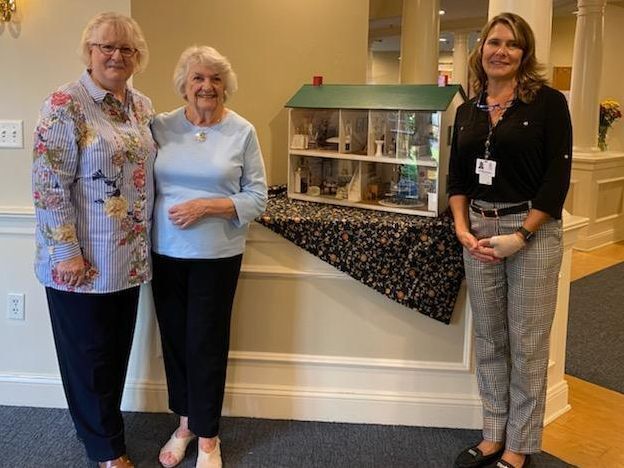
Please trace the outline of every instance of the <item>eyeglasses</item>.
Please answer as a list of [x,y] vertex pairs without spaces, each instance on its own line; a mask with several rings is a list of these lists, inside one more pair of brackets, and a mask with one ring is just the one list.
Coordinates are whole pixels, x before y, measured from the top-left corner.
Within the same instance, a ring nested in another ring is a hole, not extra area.
[[114,54],[116,50],[119,50],[121,55],[127,58],[131,57],[135,55],[138,49],[127,47],[119,47],[109,44],[105,44],[93,43],[90,45],[95,46],[99,49],[102,54],[110,56]]

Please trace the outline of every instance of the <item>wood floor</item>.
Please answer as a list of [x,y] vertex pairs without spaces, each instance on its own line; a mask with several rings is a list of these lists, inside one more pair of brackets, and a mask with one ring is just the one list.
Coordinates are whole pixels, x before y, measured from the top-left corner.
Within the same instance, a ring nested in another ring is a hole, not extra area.
[[[547,426],[544,431],[543,450],[581,468],[624,468],[624,394],[609,390],[571,376],[566,376],[569,385],[571,410]],[[624,241],[590,252],[573,251],[571,270],[571,278],[574,280],[624,261]]]

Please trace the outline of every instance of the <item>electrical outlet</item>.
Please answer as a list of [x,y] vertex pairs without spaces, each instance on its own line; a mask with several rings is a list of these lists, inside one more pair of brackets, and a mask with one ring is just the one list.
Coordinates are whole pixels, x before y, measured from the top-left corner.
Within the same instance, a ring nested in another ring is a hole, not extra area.
[[0,120],[0,148],[23,148],[23,122],[20,120]]
[[7,318],[13,320],[25,320],[24,299],[24,294],[20,293],[9,293],[7,301]]

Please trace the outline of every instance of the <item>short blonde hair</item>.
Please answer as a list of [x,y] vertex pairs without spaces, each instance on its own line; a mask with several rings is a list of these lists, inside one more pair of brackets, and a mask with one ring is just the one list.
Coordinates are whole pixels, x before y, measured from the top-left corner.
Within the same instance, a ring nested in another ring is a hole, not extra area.
[[136,65],[136,71],[141,72],[146,68],[149,57],[148,47],[141,28],[135,20],[122,14],[114,12],[105,12],[97,15],[91,19],[83,31],[80,43],[79,50],[83,63],[90,68],[91,56],[91,44],[93,44],[94,37],[100,27],[106,24],[111,25],[120,41],[126,42],[137,51],[134,57]]
[[233,70],[229,60],[215,49],[208,46],[199,46],[195,45],[189,47],[183,51],[174,70],[173,77],[173,83],[176,93],[184,99],[186,99],[185,92],[186,83],[190,67],[197,64],[212,68],[223,78],[226,101],[228,96],[236,91],[238,87],[236,74]]
[[543,74],[543,66],[537,62],[535,47],[535,40],[533,32],[530,26],[521,16],[510,12],[506,12],[493,17],[484,27],[481,32],[479,45],[474,50],[469,59],[469,68],[473,78],[472,85],[476,94],[481,93],[487,87],[487,76],[482,64],[482,51],[487,38],[490,32],[497,24],[501,24],[509,28],[512,32],[515,40],[523,52],[521,62],[516,75],[518,95],[519,99],[526,103],[531,102],[538,91],[547,81]]

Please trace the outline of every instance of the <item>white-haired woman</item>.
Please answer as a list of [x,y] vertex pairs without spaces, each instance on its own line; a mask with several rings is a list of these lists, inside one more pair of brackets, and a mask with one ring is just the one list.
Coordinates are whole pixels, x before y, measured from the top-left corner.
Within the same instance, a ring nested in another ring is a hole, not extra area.
[[265,209],[267,195],[263,161],[254,126],[224,105],[226,100],[237,88],[236,76],[228,60],[210,46],[193,46],[183,52],[175,69],[173,81],[176,90],[187,103],[174,111],[157,116],[151,129],[160,149],[155,168],[157,192],[154,211],[153,246],[154,275],[153,294],[161,333],[168,388],[170,409],[180,416],[179,426],[160,452],[159,460],[164,467],[173,467],[183,460],[187,444],[197,436],[199,440],[197,467],[221,467],[219,427],[224,392],[229,341],[231,311],[249,223]]
[[86,69],[78,81],[64,85],[45,100],[35,132],[33,174],[33,196],[37,219],[35,272],[39,280],[45,287],[61,376],[69,408],[78,436],[85,445],[88,456],[102,467],[132,467],[127,457],[120,405],[136,318],[140,284],[151,280],[149,236],[153,199],[153,167],[156,147],[149,128],[153,113],[150,100],[126,84],[128,79],[146,66],[148,54],[143,34],[134,20],[118,13],[102,13],[92,19],[83,32],[81,50]]

